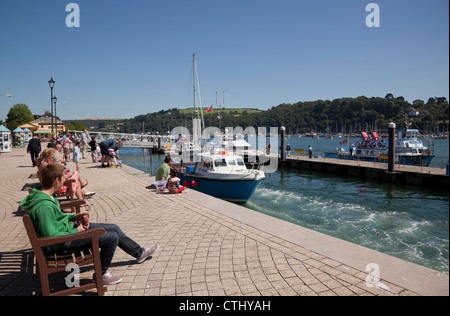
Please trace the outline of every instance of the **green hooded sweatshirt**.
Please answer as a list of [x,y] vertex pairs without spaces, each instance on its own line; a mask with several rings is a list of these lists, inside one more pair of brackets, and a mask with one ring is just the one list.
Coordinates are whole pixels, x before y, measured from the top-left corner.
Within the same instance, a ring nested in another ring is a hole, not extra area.
[[[38,237],[53,237],[77,233],[78,231],[74,226],[75,216],[71,214],[65,214],[60,210],[59,203],[55,194],[53,198],[47,194],[36,189],[33,190],[19,205],[29,214]],[[63,244],[51,245],[50,247],[54,252],[63,246]]]

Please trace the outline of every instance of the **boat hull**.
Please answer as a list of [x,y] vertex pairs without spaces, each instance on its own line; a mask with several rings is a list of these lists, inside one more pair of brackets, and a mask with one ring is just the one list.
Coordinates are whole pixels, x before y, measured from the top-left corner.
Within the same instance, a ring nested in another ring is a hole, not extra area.
[[[209,179],[201,177],[198,177],[192,174],[185,174],[178,174],[178,176],[181,180],[180,184],[186,183],[184,181],[189,181],[189,188],[218,198],[233,202],[244,203],[249,200],[263,179],[242,180],[222,179]],[[191,181],[196,181],[193,186]]]

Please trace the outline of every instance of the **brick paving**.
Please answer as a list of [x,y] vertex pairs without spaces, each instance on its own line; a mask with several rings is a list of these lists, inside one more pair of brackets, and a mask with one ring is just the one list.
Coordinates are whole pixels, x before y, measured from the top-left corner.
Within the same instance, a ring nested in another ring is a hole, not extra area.
[[[135,264],[134,260],[121,250],[117,250],[109,271],[114,275],[124,278],[121,284],[108,286],[107,296],[223,296],[245,295],[282,296],[302,295],[311,296],[418,295],[407,288],[382,280],[389,290],[366,286],[367,273],[267,232],[215,211],[187,198],[193,191],[178,195],[157,194],[150,188],[151,178],[126,166],[122,169],[104,168],[85,159],[81,163],[81,178],[89,180],[88,189],[97,193],[90,201],[94,203],[89,221],[114,223],[119,225],[124,232],[143,246],[150,246],[158,242],[160,248],[154,256],[142,264]],[[40,295],[40,283],[30,243],[24,229],[18,204],[28,193],[27,185],[35,184],[38,180],[33,176],[36,171],[31,164],[25,149],[13,149],[13,153],[3,154],[0,158],[0,295]],[[87,283],[92,277],[93,269],[81,270],[80,278]],[[58,285],[65,274],[56,274],[51,280]]]

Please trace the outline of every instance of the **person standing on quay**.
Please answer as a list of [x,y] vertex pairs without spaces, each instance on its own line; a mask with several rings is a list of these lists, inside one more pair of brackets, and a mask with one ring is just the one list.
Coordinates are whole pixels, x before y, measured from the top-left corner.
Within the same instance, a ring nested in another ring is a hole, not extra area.
[[308,148],[309,158],[312,158],[312,147],[310,144]]
[[77,163],[76,164],[76,171],[79,172],[80,172],[80,162],[81,158],[80,145],[80,141],[76,141],[74,146],[73,155],[73,162]]
[[88,136],[87,131],[88,130],[84,129],[81,135],[81,148],[82,159],[86,159],[86,153],[88,142]]
[[29,142],[27,149],[27,153],[30,153],[33,167],[37,166],[36,165],[36,159],[38,158],[39,154],[41,151],[41,142],[36,133],[34,136]]
[[69,131],[67,131],[64,138],[64,135],[62,139],[62,140],[64,156],[64,160],[67,162],[70,161],[70,144],[72,144],[72,140],[70,138],[71,136]]

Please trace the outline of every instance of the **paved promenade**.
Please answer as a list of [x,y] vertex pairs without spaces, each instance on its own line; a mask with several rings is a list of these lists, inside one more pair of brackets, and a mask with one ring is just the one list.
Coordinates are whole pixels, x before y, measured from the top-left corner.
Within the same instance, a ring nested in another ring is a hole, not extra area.
[[[118,248],[109,272],[124,279],[119,285],[108,286],[107,296],[130,296],[135,295],[158,296],[175,295],[180,296],[253,295],[274,296],[302,295],[337,296],[389,295],[400,296],[423,295],[449,295],[449,279],[447,275],[315,232],[191,190],[181,195],[156,194],[150,187],[154,179],[126,165],[123,169],[103,168],[87,159],[81,161],[81,177],[89,181],[88,189],[97,193],[90,201],[94,204],[89,221],[114,223],[141,245],[148,246],[158,243],[161,247],[154,256],[140,265]],[[12,153],[3,153],[0,157],[0,296],[11,295],[41,295],[40,281],[36,273],[33,252],[24,228],[18,204],[28,193],[28,186],[38,182],[25,149],[13,149]],[[80,277],[87,280],[92,278],[93,269],[82,269]],[[381,279],[373,286],[373,281],[378,279],[368,274],[378,272]]]

